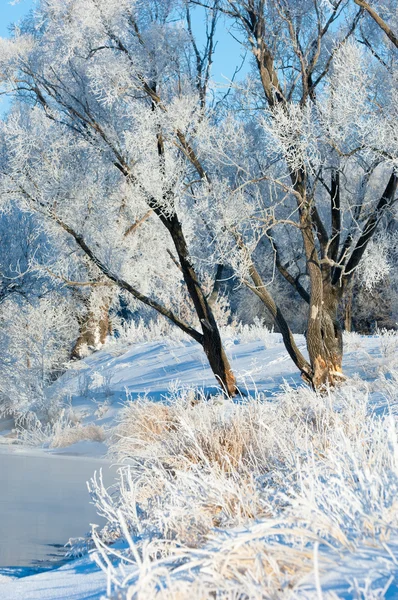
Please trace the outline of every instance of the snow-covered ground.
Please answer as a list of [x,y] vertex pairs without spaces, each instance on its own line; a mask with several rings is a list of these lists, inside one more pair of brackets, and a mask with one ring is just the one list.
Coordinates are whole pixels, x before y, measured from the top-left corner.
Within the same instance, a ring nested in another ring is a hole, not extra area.
[[[83,427],[92,424],[107,430],[112,427],[126,398],[133,399],[145,395],[158,402],[178,388],[201,388],[208,394],[217,393],[217,385],[202,348],[193,341],[173,341],[164,339],[160,341],[143,342],[128,346],[116,343],[76,363],[48,389],[48,401],[56,403],[60,400],[65,402],[67,418],[79,421]],[[284,382],[294,385],[301,385],[300,375],[286,352],[279,334],[264,332],[263,339],[258,339],[259,331],[244,336],[227,337],[225,343],[243,395],[253,394],[257,390],[271,396],[279,391]],[[90,431],[86,438],[65,447],[49,448],[50,452],[99,457],[106,455],[107,445],[98,441],[90,442]],[[0,443],[16,442],[12,419],[0,421]],[[47,446],[44,434],[38,434],[19,441]],[[297,336],[299,348],[305,352],[305,341],[303,336]]]
[[[48,397],[55,404],[60,401],[66,402],[65,421],[58,430],[39,431],[24,438],[25,444],[41,443],[44,449],[23,449],[49,461],[54,460],[54,454],[76,455],[75,463],[105,456],[110,438],[126,400],[133,401],[145,395],[151,400],[161,402],[168,395],[184,388],[202,388],[207,395],[217,392],[214,379],[201,348],[193,342],[164,340],[138,343],[127,347],[120,344],[114,344],[76,364],[51,387]],[[310,598],[332,597],[347,598],[398,598],[398,541],[394,534],[386,536],[384,545],[355,544],[349,552],[348,546],[338,554],[335,549],[323,550],[318,559],[316,543],[310,561],[313,566],[291,597]],[[286,353],[279,334],[250,334],[241,336],[229,335],[225,342],[242,391],[242,401],[260,391],[264,400],[277,401],[277,394],[284,390],[301,386],[300,377]],[[377,415],[398,413],[397,383],[394,379],[398,344],[395,336],[362,338],[353,334],[346,338],[347,348],[344,361],[344,370],[357,394],[367,394],[369,409]],[[0,596],[3,600],[26,599],[97,599],[106,593],[107,577],[89,555],[47,572],[14,579],[12,571],[2,570],[0,581]],[[16,439],[12,431],[12,423],[3,423],[2,442],[15,450]],[[305,339],[297,335],[299,347],[305,349]],[[372,581],[371,591],[367,589],[367,581]],[[61,443],[54,444],[54,435]],[[218,540],[220,554],[224,551]],[[283,597],[288,597],[284,588]],[[3,511],[2,519],[7,519]]]

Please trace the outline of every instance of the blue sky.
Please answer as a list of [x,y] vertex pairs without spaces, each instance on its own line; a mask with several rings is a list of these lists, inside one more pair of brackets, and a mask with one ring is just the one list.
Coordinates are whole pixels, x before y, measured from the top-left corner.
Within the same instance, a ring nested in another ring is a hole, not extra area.
[[0,0],[0,36],[3,37],[8,36],[9,32],[8,29],[9,25],[13,22],[18,23],[19,20],[32,8],[34,4],[33,0],[21,0],[17,3],[13,5],[10,2],[10,0]]

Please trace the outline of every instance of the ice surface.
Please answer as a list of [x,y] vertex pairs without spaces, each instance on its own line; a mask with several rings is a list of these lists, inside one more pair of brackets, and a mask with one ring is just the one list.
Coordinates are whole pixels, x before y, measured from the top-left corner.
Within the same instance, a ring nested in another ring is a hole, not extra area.
[[50,560],[59,560],[65,553],[63,547],[70,537],[84,536],[90,529],[90,523],[103,523],[91,503],[86,484],[95,472],[102,468],[104,479],[111,483],[113,476],[110,470],[110,464],[103,460],[83,459],[70,456],[49,456],[36,451],[20,452],[13,448],[11,452],[0,451],[0,567],[23,566],[46,566]]

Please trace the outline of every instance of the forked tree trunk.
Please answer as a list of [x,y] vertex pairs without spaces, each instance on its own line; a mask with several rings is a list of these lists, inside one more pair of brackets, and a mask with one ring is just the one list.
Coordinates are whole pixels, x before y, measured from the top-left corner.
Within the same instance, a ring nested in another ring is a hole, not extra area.
[[328,384],[333,385],[344,380],[342,369],[342,359],[343,353],[342,334],[338,319],[337,312],[342,290],[331,285],[331,276],[330,267],[321,264],[316,246],[311,215],[312,206],[306,195],[305,176],[304,171],[297,171],[292,178],[295,190],[299,193],[299,212],[301,229],[311,287],[309,313],[307,332],[307,345],[312,371],[312,384],[315,389],[321,389]]

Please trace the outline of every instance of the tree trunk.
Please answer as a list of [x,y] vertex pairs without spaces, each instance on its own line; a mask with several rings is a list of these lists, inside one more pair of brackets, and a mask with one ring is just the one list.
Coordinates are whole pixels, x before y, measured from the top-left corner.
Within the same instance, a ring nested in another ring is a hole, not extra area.
[[194,305],[202,329],[203,335],[202,345],[209,362],[211,368],[216,378],[220,383],[226,394],[233,397],[238,391],[236,385],[236,380],[232,370],[221,340],[220,333],[212,310],[201,286],[190,258],[187,245],[182,230],[181,225],[176,215],[171,217],[162,219],[169,231],[174,243],[179,259],[184,279],[191,299]]
[[[342,372],[342,357],[343,353],[341,328],[338,322],[337,311],[342,289],[331,287],[331,273],[329,265],[321,265],[315,241],[311,212],[311,199],[306,198],[305,171],[297,171],[292,177],[295,189],[299,194],[300,199],[298,203],[301,229],[311,287],[309,314],[307,332],[307,345],[312,371],[312,384],[315,389],[322,389],[327,384],[334,385],[344,379]],[[318,237],[322,238],[323,232],[318,230]],[[320,243],[322,252],[323,241],[321,238]]]
[[352,317],[353,297],[354,279],[347,285],[345,294],[344,317],[344,327],[345,331],[350,332],[352,331]]
[[110,297],[104,298],[102,306],[95,310],[89,307],[81,322],[79,336],[75,343],[71,353],[71,358],[80,359],[87,355],[87,351],[93,351],[99,348],[105,343],[107,335],[111,332],[111,325],[109,317]]
[[334,386],[344,380],[342,369],[343,345],[341,328],[338,319],[338,308],[339,298],[334,289],[327,285],[322,286],[322,294],[321,299],[314,297],[310,307],[310,311],[307,334],[307,346],[313,371],[312,385],[316,389],[321,389],[328,385]]

